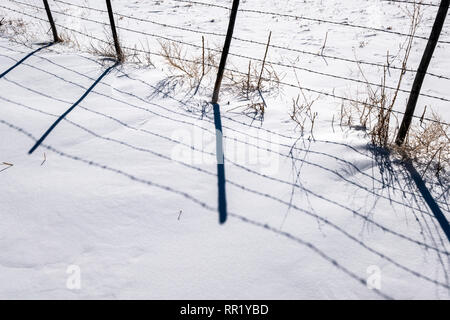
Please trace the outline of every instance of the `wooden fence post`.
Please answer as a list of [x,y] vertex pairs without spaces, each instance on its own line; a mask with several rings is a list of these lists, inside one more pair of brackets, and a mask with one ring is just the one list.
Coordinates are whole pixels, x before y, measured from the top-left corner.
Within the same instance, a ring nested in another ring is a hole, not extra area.
[[118,62],[123,62],[124,60],[124,55],[120,46],[117,32],[115,23],[114,18],[111,2],[110,0],[106,0],[106,1],[108,12],[110,23],[111,28],[117,57]]
[[61,40],[58,36],[55,24],[48,2],[48,0],[43,0],[45,9],[48,17],[49,22],[51,26],[52,31],[55,44],[56,43],[61,42]]
[[225,182],[226,184],[225,173],[224,158],[223,141],[222,126],[221,122],[220,109],[218,102],[220,89],[231,42],[239,4],[239,0],[233,0],[233,3],[228,28],[222,53],[214,89],[212,100],[214,115],[214,121],[216,132],[216,154],[217,166],[218,188],[218,200],[219,222],[221,224],[225,223],[227,219],[227,212],[226,193]]
[[398,133],[396,139],[396,144],[400,146],[404,141],[408,132],[414,113],[417,102],[424,79],[431,60],[446,18],[450,2],[450,0],[441,0],[437,15],[430,36],[417,72],[408,101],[405,113]]
[[222,80],[226,63],[227,58],[232,39],[237,13],[239,5],[239,0],[233,0],[233,2],[228,29],[222,53],[218,71],[217,78],[215,84],[212,100],[212,104],[217,104],[219,98],[219,94]]

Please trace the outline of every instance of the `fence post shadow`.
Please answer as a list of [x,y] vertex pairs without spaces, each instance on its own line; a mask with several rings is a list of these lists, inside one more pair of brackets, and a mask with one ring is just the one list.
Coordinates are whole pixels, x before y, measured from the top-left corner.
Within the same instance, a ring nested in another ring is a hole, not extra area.
[[[411,160],[405,159],[407,160],[399,160],[394,162],[406,171],[404,176],[407,180],[406,183],[414,182],[415,185],[420,194],[431,210],[433,215],[438,221],[448,240],[450,241],[450,226],[448,221],[439,206],[434,199],[421,176],[414,166]],[[389,187],[399,180],[398,174],[393,166],[393,162],[391,159],[391,153],[388,149],[371,145],[369,145],[368,150],[373,154],[375,163],[379,170],[379,172],[382,177],[383,188]]]
[[42,143],[46,138],[56,127],[77,105],[83,101],[86,97],[94,88],[112,69],[118,65],[118,61],[115,64],[107,68],[101,75],[88,89],[76,102],[57,119],[49,128],[43,135],[40,139],[36,141],[35,145],[29,150],[28,154],[32,154]]
[[27,59],[35,54],[40,51],[53,45],[55,44],[52,42],[50,43],[46,43],[42,46],[35,50],[31,52],[24,57],[11,67],[2,73],[0,75],[0,79],[7,75],[7,74],[20,65],[27,60]]
[[222,126],[220,112],[220,107],[218,103],[213,104],[214,114],[214,120],[216,135],[216,156],[217,164],[218,186],[218,199],[219,221],[221,224],[225,223],[227,218],[227,213],[226,192],[225,185],[226,181],[225,177],[224,156],[223,139]]
[[450,243],[450,226],[448,221],[439,206],[435,201],[425,184],[421,176],[417,171],[410,160],[404,163],[405,168],[416,185],[419,191],[428,205],[430,209],[438,221],[442,229],[446,235]]
[[217,163],[218,185],[218,199],[219,219],[219,223],[222,224],[226,222],[227,216],[226,194],[225,189],[225,174],[224,161],[223,138],[220,111],[220,107],[218,103],[220,90],[223,77],[231,43],[235,24],[240,0],[233,0],[229,22],[221,57],[213,93],[211,104],[213,105],[214,115],[214,120],[216,132],[216,153]]

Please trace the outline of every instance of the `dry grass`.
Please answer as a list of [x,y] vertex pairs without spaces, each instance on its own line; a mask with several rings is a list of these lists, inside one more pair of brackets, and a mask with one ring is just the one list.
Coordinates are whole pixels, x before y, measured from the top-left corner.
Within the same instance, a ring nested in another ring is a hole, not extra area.
[[348,103],[341,103],[340,120],[341,125],[346,125],[354,129],[365,130],[371,139],[372,144],[381,147],[389,147],[394,141],[395,135],[398,128],[398,120],[395,113],[393,113],[393,108],[397,99],[399,89],[404,73],[402,70],[397,85],[397,89],[392,93],[386,87],[386,68],[384,68],[381,82],[381,86],[375,89],[369,83],[363,93],[364,99],[359,98],[353,99]]
[[114,44],[114,40],[112,36],[109,31],[105,29],[104,33],[106,40],[105,42],[95,41],[96,42],[91,41],[88,49],[88,53],[95,55],[101,56],[105,58],[116,60],[121,63],[126,62],[126,58],[133,54],[129,52],[124,52],[122,48],[117,52]]
[[225,73],[224,78],[223,89],[232,95],[236,96],[240,100],[246,103],[230,110],[240,110],[240,113],[250,117],[254,120],[263,121],[266,111],[267,106],[263,96],[277,95],[280,90],[280,79],[277,73],[270,64],[265,63],[251,63],[250,60],[247,74],[238,72],[228,71]]
[[67,46],[77,49],[81,49],[81,46],[77,36],[72,32],[68,32],[67,30],[62,30],[58,31],[58,36],[62,43]]
[[168,41],[159,41],[161,50],[159,54],[165,59],[174,77],[186,79],[191,89],[197,88],[205,76],[206,76],[218,65],[219,53],[216,51],[205,49],[204,45],[204,41],[202,41],[203,45],[202,55],[192,57],[188,56],[187,50],[179,43]]
[[96,42],[90,41],[90,46],[87,50],[89,54],[100,56],[106,58],[112,59],[116,59],[116,54],[115,49],[113,44],[109,43]]
[[148,41],[145,44],[141,42],[140,43],[140,48],[136,47],[132,49],[128,48],[124,48],[127,61],[131,62],[147,67],[155,67],[153,60],[151,56],[150,45]]
[[391,147],[404,158],[413,160],[420,166],[423,176],[429,171],[433,172],[440,177],[446,176],[450,167],[450,126],[442,122],[438,115],[432,112],[431,121],[426,121],[416,120],[411,127],[403,145],[400,147],[394,143]]
[[[279,94],[280,90],[280,77],[272,65],[264,62],[254,63],[256,62],[249,61],[247,73],[229,71],[225,71],[223,89],[240,100],[246,102],[245,104],[233,109],[240,109],[242,114],[263,122],[267,106],[263,97],[273,96]],[[236,71],[239,68],[233,67]]]
[[359,63],[357,64],[360,72],[366,83],[365,90],[363,93],[364,99],[359,98],[353,99],[349,104],[343,103],[340,112],[341,125],[344,124],[354,128],[362,129],[367,131],[373,144],[379,147],[388,148],[393,144],[398,128],[398,119],[393,111],[404,76],[406,72],[407,63],[410,55],[415,34],[421,18],[419,6],[412,14],[409,36],[405,42],[401,47],[404,51],[401,63],[402,67],[394,90],[389,89],[386,84],[389,61],[389,54],[387,54],[388,65],[383,68],[383,73],[379,85],[372,85],[368,80],[363,69]]
[[296,73],[294,69],[294,72],[300,92],[296,99],[292,98],[292,109],[290,114],[290,118],[296,123],[296,129],[300,129],[301,136],[304,136],[305,132],[309,132],[311,136],[307,139],[312,138],[314,141],[314,128],[315,122],[318,116],[318,113],[313,111],[312,108],[314,104],[320,97],[320,95],[315,98],[311,98],[306,95],[300,84],[300,82]]
[[[375,86],[369,83],[364,71],[359,63],[357,64],[360,72],[366,83],[363,100],[357,99],[348,104],[343,103],[340,116],[341,120],[341,124],[345,124],[349,126],[357,127],[367,130],[371,139],[373,144],[380,147],[388,147],[394,143],[395,134],[398,129],[398,120],[393,111],[404,76],[406,72],[407,64],[411,51],[415,34],[422,18],[419,5],[415,5],[413,11],[407,12],[411,19],[409,35],[401,47],[403,51],[403,57],[401,63],[402,67],[396,83],[395,90],[391,91],[386,85],[387,75],[387,71],[390,64],[388,52],[387,57],[387,64],[383,69],[380,85]],[[394,124],[391,123],[395,120]]]
[[[112,37],[107,30],[103,31],[107,40],[105,42],[97,41],[90,41],[87,48],[82,48],[79,41],[76,33],[63,30],[59,32],[59,36],[63,43],[68,46],[79,50],[84,49],[87,53],[109,59],[117,60],[117,54]],[[155,67],[152,60],[148,42],[144,45],[141,41],[140,47],[136,46],[133,48],[125,47],[121,47],[122,55],[121,62],[127,62],[146,67]]]
[[[273,94],[279,92],[280,84],[280,78],[277,73],[271,65],[266,63],[257,63],[249,62],[248,71],[247,73],[232,71],[232,69],[239,70],[229,60],[228,64],[232,66],[230,69],[226,69],[223,78],[222,90],[236,97],[246,103],[229,110],[229,111],[238,110],[242,113],[254,119],[262,121],[267,107],[262,94]],[[170,84],[182,85],[187,82],[189,89],[197,91],[201,83],[206,79],[210,83],[215,81],[216,73],[219,63],[221,52],[219,48],[214,49],[210,49],[205,46],[204,38],[202,38],[202,51],[200,55],[195,56],[188,54],[188,50],[181,44],[175,42],[165,41],[160,41],[161,50],[159,54],[164,57],[171,71]]]
[[[224,77],[226,80],[224,87],[233,94],[242,99],[249,100],[256,96],[260,96],[260,93],[275,95],[279,93],[280,89],[280,77],[271,64],[266,63],[263,68],[262,63],[252,63],[250,60],[247,73],[240,73],[228,71]],[[260,73],[262,69],[264,72]],[[237,69],[235,66],[233,69]]]
[[229,112],[237,110],[241,113],[253,119],[258,121],[263,122],[266,110],[266,106],[264,102],[261,98],[252,97],[244,104],[230,109],[226,111]]
[[19,35],[23,34],[27,32],[26,24],[23,19],[20,18],[16,19],[7,19],[6,17],[2,17],[0,20],[0,31],[3,32],[7,33],[10,35],[15,35],[19,34]]
[[419,5],[415,5],[413,10],[407,12],[411,19],[409,36],[401,47],[403,51],[402,67],[394,91],[386,87],[387,73],[390,62],[388,57],[379,86],[370,85],[360,65],[358,64],[359,69],[366,83],[366,87],[362,94],[364,98],[359,97],[350,103],[342,103],[340,114],[341,125],[346,125],[352,128],[366,131],[370,138],[373,145],[392,151],[400,158],[414,160],[424,172],[432,168],[439,175],[448,170],[450,149],[448,126],[442,124],[437,115],[433,113],[432,116],[435,121],[415,121],[411,126],[405,143],[401,146],[395,145],[395,138],[398,132],[399,120],[393,111],[404,76],[406,72],[406,67],[413,44],[414,36],[422,18]]
[[22,44],[27,45],[31,42],[33,35],[28,32],[27,26],[24,20],[20,18],[16,19],[9,19],[3,16],[0,20],[0,34],[6,36],[12,41]]

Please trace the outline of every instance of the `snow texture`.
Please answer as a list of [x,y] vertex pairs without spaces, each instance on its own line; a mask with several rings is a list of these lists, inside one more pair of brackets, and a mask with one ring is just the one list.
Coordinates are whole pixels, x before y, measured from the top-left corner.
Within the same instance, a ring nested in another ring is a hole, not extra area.
[[[225,149],[225,166],[228,218],[224,225],[218,224],[217,197],[216,134],[210,100],[213,83],[205,82],[196,96],[187,95],[182,87],[164,87],[169,72],[161,57],[153,56],[154,69],[128,64],[113,68],[57,126],[31,155],[27,153],[47,129],[115,62],[85,52],[92,40],[79,36],[80,48],[60,43],[38,51],[0,79],[0,165],[0,209],[0,298],[132,299],[449,299],[449,238],[406,168],[373,153],[363,132],[340,127],[337,119],[341,100],[323,95],[313,106],[318,115],[313,139],[301,138],[288,114],[299,89],[285,86],[279,96],[269,95],[263,124],[232,110],[243,102],[224,89],[220,99]],[[293,18],[239,12],[234,36],[264,43],[272,30],[272,44],[319,53],[328,32],[324,54],[384,64],[387,50],[394,56],[405,38],[394,34]],[[113,0],[114,12],[154,21],[161,25],[118,18],[118,26],[197,44],[200,48],[191,48],[188,55],[201,53],[201,31],[225,34],[229,13],[224,9],[173,1],[133,1]],[[408,32],[407,4],[376,0],[278,1],[242,1],[240,7]],[[44,11],[3,0],[0,5],[43,18],[43,22],[0,7],[0,17],[24,19],[30,39],[24,44],[14,43],[6,32],[0,37],[0,73],[51,39]],[[356,64],[270,47],[268,59],[345,77],[360,78]],[[107,15],[49,0],[52,9],[75,17],[53,13],[57,23],[104,39],[109,30],[105,26],[80,20],[76,16],[107,22]],[[303,86],[343,96],[359,84],[298,70],[297,74]],[[449,44],[440,43],[428,71],[450,77]],[[426,185],[445,218],[449,220],[448,187],[429,180]],[[151,52],[159,52],[157,39],[123,30],[118,31],[124,47],[148,42]],[[446,121],[450,122],[449,102],[421,96],[416,115],[428,105]],[[448,98],[449,80],[427,77],[422,93]],[[265,46],[234,40],[230,52],[262,59]],[[438,8],[426,6],[418,35],[427,37]],[[415,39],[408,67],[415,69],[427,40]],[[68,267],[79,266],[81,288],[70,290]],[[365,65],[366,76],[379,84],[383,68]],[[205,33],[207,46],[220,48],[224,38]],[[228,65],[246,71],[248,60],[231,56]],[[292,68],[278,68],[284,82],[296,83]],[[70,1],[105,10],[104,1]],[[415,74],[407,73],[402,88],[410,88]],[[166,27],[162,23],[200,31],[196,33]],[[450,40],[448,20],[440,40]],[[231,1],[209,1],[211,3],[231,7]],[[398,70],[391,70],[390,82],[394,85]],[[42,1],[20,0],[41,7]],[[404,102],[408,95],[402,92],[398,100]],[[318,94],[306,93],[314,99]]]

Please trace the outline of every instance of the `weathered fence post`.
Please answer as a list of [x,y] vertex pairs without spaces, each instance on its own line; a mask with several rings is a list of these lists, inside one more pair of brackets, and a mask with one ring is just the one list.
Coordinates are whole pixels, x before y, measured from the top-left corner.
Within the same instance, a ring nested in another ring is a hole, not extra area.
[[52,31],[55,44],[56,43],[61,42],[61,40],[58,36],[55,23],[47,0],[43,0],[45,8]]
[[431,60],[446,18],[450,2],[450,0],[441,0],[437,15],[430,36],[417,72],[408,101],[405,113],[398,133],[396,139],[396,145],[402,145],[406,137],[412,120],[419,95],[427,70]]
[[117,57],[118,62],[123,62],[124,60],[124,55],[120,46],[117,32],[115,23],[114,18],[111,2],[110,0],[106,0],[106,1],[108,12],[110,23],[111,28]]
[[222,126],[220,112],[220,108],[218,102],[220,89],[228,55],[233,33],[239,4],[239,0],[233,0],[233,3],[231,11],[230,19],[220,62],[214,89],[212,100],[214,115],[214,120],[216,132],[216,157],[217,165],[218,187],[218,200],[219,222],[222,224],[226,222],[227,216],[227,207],[226,200],[225,181],[226,183],[225,174],[224,160],[223,139]]
[[233,4],[232,6],[229,24],[223,50],[222,53],[218,72],[213,94],[212,104],[216,104],[218,101],[220,89],[221,84],[227,59],[228,54],[232,39],[236,18],[239,5],[239,0],[233,0]]

